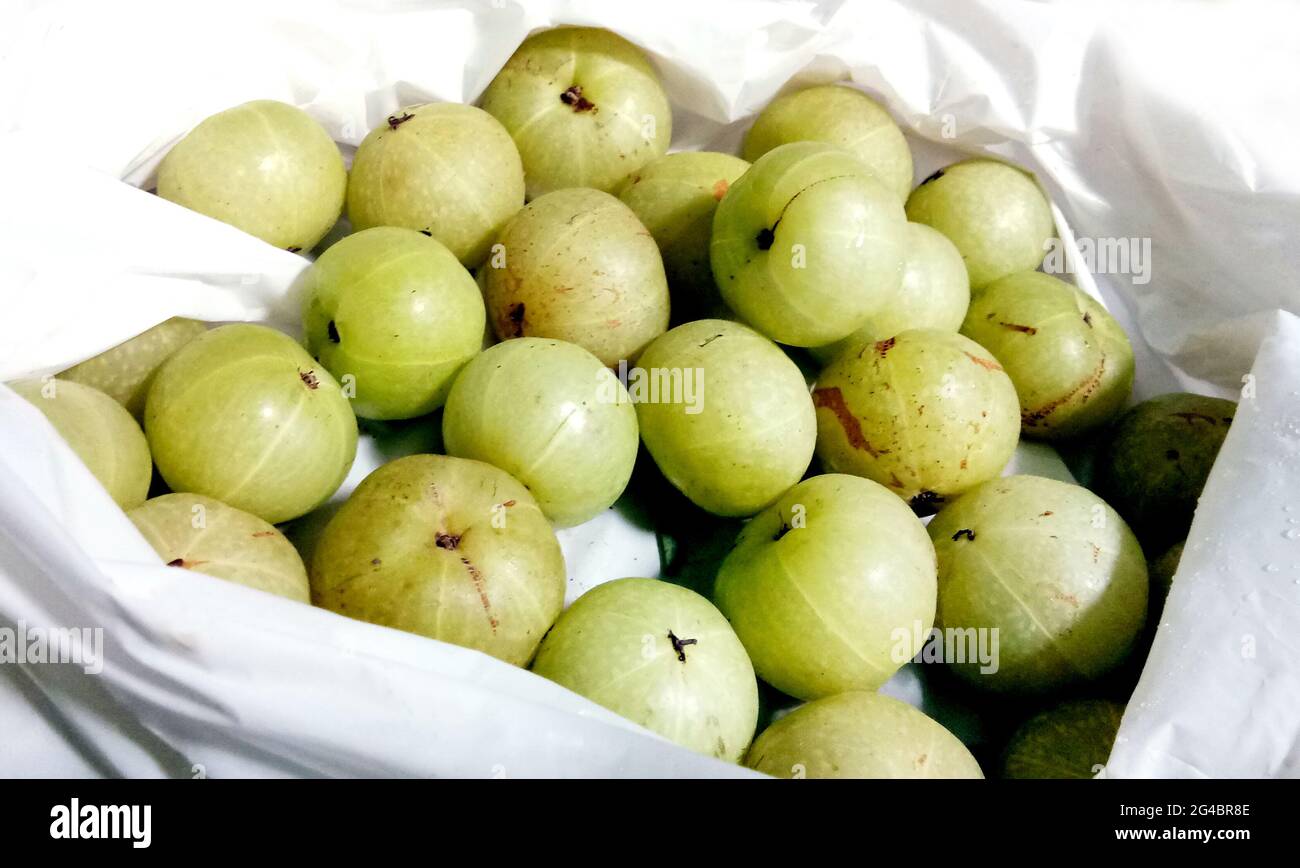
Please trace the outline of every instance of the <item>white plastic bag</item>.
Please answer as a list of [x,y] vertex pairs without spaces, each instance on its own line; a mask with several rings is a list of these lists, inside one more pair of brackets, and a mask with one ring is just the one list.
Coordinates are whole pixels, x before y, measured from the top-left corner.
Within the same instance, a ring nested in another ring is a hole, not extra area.
[[[790,81],[850,80],[883,99],[913,139],[919,179],[961,153],[994,152],[1034,169],[1056,201],[1063,240],[1151,238],[1150,282],[1078,274],[1079,285],[1102,296],[1129,330],[1139,357],[1138,397],[1183,387],[1235,397],[1253,361],[1256,376],[1212,477],[1147,669],[1124,721],[1108,775],[1296,775],[1300,725],[1300,548],[1287,523],[1300,516],[1300,324],[1287,310],[1300,311],[1300,168],[1291,154],[1300,101],[1300,13],[1285,3],[1241,5],[996,2],[660,2],[655,4],[474,2],[102,3],[88,1],[8,6],[0,15],[0,255],[0,380],[59,371],[171,316],[266,322],[296,333],[299,307],[290,289],[306,260],[142,192],[166,149],[203,116],[253,98],[276,98],[303,106],[348,150],[398,106],[434,99],[474,101],[527,32],[558,23],[609,26],[641,45],[655,58],[675,108],[674,148],[735,149],[751,116]],[[743,775],[742,770],[685,752],[538,678],[475,653],[281,601],[202,576],[165,569],[35,410],[0,388],[0,623],[103,627],[105,666],[98,676],[67,667],[0,667],[0,719],[30,727],[21,753],[0,754],[0,768],[15,773],[545,775]],[[594,582],[658,569],[654,535],[614,512],[562,535],[573,596]],[[381,459],[377,444],[367,439],[342,495]],[[907,672],[889,689],[921,702]],[[401,449],[422,449],[419,431]]]

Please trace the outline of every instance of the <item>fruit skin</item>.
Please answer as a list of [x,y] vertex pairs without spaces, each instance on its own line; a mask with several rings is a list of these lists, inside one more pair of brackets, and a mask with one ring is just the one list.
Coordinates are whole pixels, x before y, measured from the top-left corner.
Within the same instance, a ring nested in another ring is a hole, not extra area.
[[685,588],[655,579],[625,578],[602,584],[585,593],[559,618],[539,649],[533,671],[686,748],[732,762],[740,762],[753,736],[758,716],[758,691],[754,671],[744,649],[724,617],[705,598]]
[[483,461],[503,469],[526,485],[547,517],[559,528],[580,524],[611,506],[628,485],[639,446],[636,412],[620,380],[593,355],[572,343],[536,338],[511,339],[487,349],[463,369],[454,383],[442,418],[443,435],[447,454]]
[[343,208],[347,179],[343,161],[337,147],[324,129],[302,110],[278,101],[256,100],[207,117],[168,152],[159,168],[157,190],[160,197],[234,226],[277,247],[294,251],[312,249],[337,221]]
[[737,631],[762,679],[783,692],[805,700],[852,690],[875,690],[921,650],[917,640],[927,638],[934,619],[936,600],[936,564],[934,550],[920,520],[898,498],[879,484],[854,476],[828,473],[800,482],[745,526],[718,574],[714,592],[715,601]]
[[619,199],[628,205],[650,232],[660,249],[672,298],[673,320],[679,322],[719,316],[725,308],[713,277],[709,249],[714,215],[718,204],[729,188],[749,167],[749,163],[729,154],[686,151],[660,157],[630,176],[618,191]]
[[1025,436],[1051,440],[1069,439],[1096,429],[1119,415],[1131,394],[1135,367],[1133,351],[1125,332],[1104,307],[1085,293],[1054,277],[1038,272],[1021,272],[995,281],[976,294],[960,331],[990,351],[1004,367],[1016,387],[1021,407],[1022,432]]
[[332,376],[287,335],[261,325],[231,324],[208,331],[174,353],[156,374],[145,405],[145,429],[157,468],[172,490],[207,495],[235,508],[252,513],[273,524],[301,516],[325,502],[341,484],[351,466],[356,451],[357,429],[352,409]]
[[669,101],[650,62],[636,46],[614,33],[596,28],[564,27],[536,33],[523,42],[482,94],[481,107],[499,120],[513,138],[523,161],[529,200],[562,188],[588,187],[611,193],[627,176],[667,151],[673,129]]
[[1150,589],[1150,622],[1157,622],[1162,613],[1184,550],[1185,540],[1172,545],[1153,561],[1149,563]]
[[214,499],[195,494],[173,493],[153,498],[128,512],[128,516],[165,563],[205,574],[304,603],[309,602],[309,590],[306,570],[296,549],[276,528],[254,515],[228,506]]
[[395,227],[377,227],[352,234],[326,249],[304,276],[305,303],[303,317],[308,349],[340,382],[347,374],[355,378],[354,413],[363,418],[384,420],[413,418],[431,412],[444,404],[456,374],[481,348],[486,318],[483,300],[475,280],[444,245],[414,230]]
[[969,778],[983,778],[979,764],[961,742],[944,727],[910,705],[878,693],[848,692],[807,703],[774,723],[756,738],[746,760],[746,766],[767,774],[786,778]]
[[607,193],[589,189],[567,189],[548,194],[531,202],[509,222],[499,238],[501,250],[490,257],[486,266],[486,298],[493,329],[499,339],[530,336],[564,340],[584,347],[608,366],[635,358],[645,345],[666,330],[669,318],[669,292],[660,254],[650,234],[626,205]]
[[751,515],[768,506],[802,477],[811,460],[816,436],[816,420],[805,382],[798,368],[777,346],[745,325],[723,320],[701,320],[678,326],[652,343],[641,356],[637,368],[656,378],[676,374],[700,384],[695,413],[689,400],[673,402],[642,400],[631,383],[642,439],[664,476],[696,505],[716,515],[736,517]]
[[830,362],[846,348],[865,342],[883,340],[911,329],[923,328],[954,332],[960,329],[970,302],[969,279],[961,255],[947,237],[923,224],[909,222],[907,226],[906,251],[902,281],[898,293],[857,331],[836,343],[810,349],[811,354],[824,365]]
[[941,503],[999,474],[1013,455],[1020,430],[1018,403],[1013,383],[992,356],[981,346],[958,334],[918,328],[892,338],[845,350],[821,373],[812,392],[818,424],[817,453],[828,471],[857,474],[880,483],[917,507]]
[[438,455],[412,455],[386,463],[367,476],[328,524],[313,555],[310,570],[313,603],[340,614],[481,651],[515,665],[525,666],[562,609],[566,584],[564,560],[553,531],[525,487],[503,471],[478,461]]
[[906,200],[913,184],[913,164],[910,150],[901,130],[883,107],[862,92],[850,87],[834,84],[811,87],[784,95],[774,100],[760,113],[745,138],[742,154],[746,160],[754,162],[775,147],[797,141],[815,141],[827,143],[850,151],[864,162],[881,183],[902,201]]
[[1004,276],[1018,272],[1035,270],[1043,260],[1047,243],[1055,234],[1054,222],[1048,201],[1031,176],[1018,168],[995,160],[971,159],[953,164],[931,175],[908,197],[906,211],[908,220],[929,225],[945,234],[961,252],[968,269],[972,290],[977,290]]
[[775,341],[796,346],[821,346],[846,337],[882,309],[900,289],[906,245],[906,218],[898,202],[861,161],[843,149],[817,142],[795,142],[768,151],[727,192],[715,212],[710,250],[712,271],[724,299],[745,321]]
[[149,446],[138,423],[120,404],[104,393],[87,385],[54,379],[33,380],[8,383],[9,388],[42,412],[54,428],[123,510],[131,509],[146,500],[152,476],[152,465]]
[[1002,777],[1013,779],[1092,779],[1108,760],[1124,711],[1124,705],[1108,700],[1076,700],[1066,702],[1038,714],[1022,725],[1010,741],[1004,757]]
[[1035,476],[1013,476],[989,481],[945,507],[927,527],[938,557],[939,590],[936,626],[955,629],[998,628],[998,670],[981,674],[979,661],[950,662],[950,667],[967,682],[996,692],[1039,693],[1099,677],[1120,665],[1145,623],[1149,584],[1146,565],[1138,540],[1117,513],[1085,488]]
[[1236,404],[1228,400],[1186,393],[1170,393],[1152,398],[1129,409],[1110,431],[1098,459],[1093,487],[1124,516],[1147,547],[1157,552],[1186,537],[1200,495],[1235,414]]
[[58,378],[98,389],[120,403],[138,420],[142,418],[148,389],[157,370],[171,354],[207,329],[204,322],[175,317],[157,325],[126,341],[76,365],[58,374]]
[[489,248],[504,225],[524,204],[524,173],[519,154],[509,134],[495,118],[477,107],[453,103],[412,105],[399,110],[364,138],[354,158],[347,185],[347,212],[354,229],[361,230],[377,226],[396,226],[425,231],[446,246],[467,268],[477,266],[488,254]]

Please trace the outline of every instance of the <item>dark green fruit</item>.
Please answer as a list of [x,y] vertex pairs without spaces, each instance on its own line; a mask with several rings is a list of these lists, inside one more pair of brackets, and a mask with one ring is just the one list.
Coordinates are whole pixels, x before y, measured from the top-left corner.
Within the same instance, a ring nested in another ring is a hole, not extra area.
[[1149,551],[1160,551],[1186,537],[1198,499],[1235,413],[1235,402],[1187,393],[1172,393],[1150,399],[1131,408],[1118,422],[1100,456],[1095,482],[1098,491],[1129,523]]
[[1017,779],[1092,779],[1108,760],[1124,710],[1124,705],[1108,700],[1076,700],[1066,702],[1031,718],[1012,737],[1004,757],[1003,777]]

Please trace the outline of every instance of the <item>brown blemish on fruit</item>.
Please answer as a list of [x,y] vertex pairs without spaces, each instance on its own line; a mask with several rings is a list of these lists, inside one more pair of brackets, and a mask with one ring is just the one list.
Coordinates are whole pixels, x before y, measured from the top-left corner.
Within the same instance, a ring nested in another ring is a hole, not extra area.
[[954,533],[951,538],[953,542],[957,541],[963,537],[970,541],[975,541],[975,534],[973,530],[969,529],[961,529]]
[[299,375],[302,382],[311,390],[316,390],[319,386],[319,380],[313,371],[303,371],[299,370]]
[[456,550],[461,540],[461,536],[440,531],[435,534],[435,545],[439,548],[447,550]]
[[465,567],[474,585],[488,619],[491,631],[495,634],[499,625],[499,620],[493,612],[482,575],[475,565],[466,557],[462,555],[459,560]]
[[252,536],[254,538],[261,538],[274,536],[276,533],[273,529],[268,531],[262,531],[253,533]]
[[879,341],[874,344],[874,351],[882,357],[886,356],[889,350],[895,346],[896,338],[891,337],[886,339]]
[[1098,563],[1101,553],[1101,548],[1094,543],[1089,545],[1091,545],[1092,553],[1092,557],[1093,563]]
[[997,362],[990,359],[984,359],[968,352],[963,352],[972,362],[981,367],[991,371],[1003,371],[1003,369]]
[[875,459],[888,452],[875,449],[866,438],[861,428],[860,422],[847,406],[841,390],[837,387],[828,387],[814,390],[812,394],[814,407],[827,409],[834,415],[842,428],[849,443],[853,448],[865,451]]
[[293,253],[298,253],[303,249],[299,246],[291,246],[286,248],[287,251]]
[[673,648],[677,655],[680,662],[686,662],[685,647],[690,645],[694,645],[698,643],[698,639],[680,639],[670,630],[667,635]]
[[1037,328],[1032,326],[1005,322],[1000,322],[999,325],[1008,329],[1021,332],[1031,336],[1037,334]]
[[774,242],[775,235],[774,228],[765,228],[759,231],[755,239],[755,242],[759,249],[764,251],[769,250]]
[[523,337],[526,328],[525,319],[525,303],[520,302],[513,305],[508,309],[507,316],[507,326],[504,330],[513,337]]
[[716,201],[720,201],[725,195],[729,188],[728,182],[724,179],[720,179],[713,184],[712,191],[712,196]]
[[427,237],[432,237],[432,232],[427,229],[418,230],[421,234]]
[[372,558],[370,562],[372,566],[379,566],[382,564],[382,560],[377,557]]
[[1054,598],[1061,602],[1065,603],[1074,608],[1078,608],[1080,604],[1079,600],[1075,595],[1063,593],[1054,594]]
[[945,173],[945,169],[939,169],[923,180],[919,186],[923,186],[942,177]]
[[166,566],[173,567],[184,567],[186,562],[181,558],[177,558],[168,562]]
[[968,459],[964,457],[960,462],[960,470],[964,470],[968,469]]
[[1040,514],[1040,517],[1048,517],[1054,515],[1053,511],[1049,510]]
[[1105,370],[1106,358],[1104,354],[1099,360],[1098,365],[1089,375],[1067,394],[1050,402],[1035,410],[1022,411],[1022,424],[1027,427],[1034,427],[1040,425],[1056,410],[1063,405],[1078,397],[1081,403],[1085,403],[1100,386]]
[[165,564],[170,567],[178,567],[188,569],[195,568],[207,562],[200,560],[187,560],[183,558],[177,558]]
[[391,115],[387,118],[387,123],[391,130],[395,130],[402,124],[414,118],[414,115],[404,112],[401,116]]
[[338,329],[334,320],[330,320],[327,324],[327,337],[330,342],[335,344],[340,343],[341,339]]
[[1083,315],[1083,319],[1084,323],[1090,327],[1094,326],[1093,325],[1090,313],[1086,312]]
[[560,100],[578,113],[596,110],[596,105],[583,96],[581,85],[575,84],[564,91],[560,96]]
[[512,499],[504,502],[501,505],[506,508],[512,507],[516,504],[516,500]]
[[700,349],[706,346],[715,340],[722,337],[722,334],[716,334],[706,339],[703,343],[699,344]]

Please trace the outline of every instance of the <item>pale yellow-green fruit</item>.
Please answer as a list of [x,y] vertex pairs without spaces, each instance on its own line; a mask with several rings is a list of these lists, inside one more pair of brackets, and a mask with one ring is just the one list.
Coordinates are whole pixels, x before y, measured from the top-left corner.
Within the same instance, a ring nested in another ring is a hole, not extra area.
[[650,163],[629,177],[619,192],[620,199],[627,204],[651,233],[660,249],[672,297],[673,320],[677,323],[718,316],[725,307],[714,281],[709,250],[714,212],[728,189],[749,167],[749,162],[724,153],[685,151],[664,156]]
[[523,163],[529,200],[562,188],[587,187],[612,192],[627,176],[666,152],[672,133],[671,108],[655,70],[639,48],[612,32],[596,28],[566,27],[538,32],[524,41],[482,94],[481,107],[498,119],[514,139]]
[[309,588],[306,570],[296,549],[279,530],[256,516],[201,495],[185,493],[172,493],[153,498],[130,511],[128,517],[167,565],[188,569],[297,601],[309,603]]
[[957,778],[976,779],[984,777],[978,763],[962,743],[943,726],[908,704],[878,693],[848,692],[807,703],[776,722],[757,737],[746,758],[747,766],[773,776],[788,778],[883,778],[892,779]]
[[945,630],[985,636],[997,643],[991,662],[972,655],[948,662],[954,673],[975,686],[1002,693],[1044,693],[1102,677],[1124,661],[1146,621],[1149,588],[1146,562],[1136,537],[1118,514],[1087,488],[1041,477],[1018,475],[988,481],[948,505],[927,525],[939,563],[939,593],[936,624]]
[[484,264],[488,317],[498,338],[529,337],[552,338],[578,344],[610,367],[635,358],[648,343],[666,330],[669,318],[669,292],[660,253],[652,237],[629,208],[612,195],[591,189],[556,190],[531,202],[508,222],[499,239],[499,247]]
[[149,447],[140,426],[121,404],[99,390],[74,382],[48,379],[20,381],[8,384],[16,393],[40,410],[119,506],[125,510],[139,505],[147,497],[152,475],[152,465]]
[[1025,436],[1053,440],[1073,438],[1100,428],[1121,413],[1131,394],[1135,370],[1133,348],[1119,323],[1095,299],[1055,277],[1033,270],[1003,277],[976,293],[960,331],[983,346],[997,358],[1015,384],[1021,405],[1022,431]]
[[860,91],[843,85],[821,85],[807,88],[778,97],[761,112],[746,136],[742,153],[744,158],[752,162],[777,146],[797,141],[818,141],[834,145],[854,153],[871,169],[881,183],[897,195],[900,201],[906,200],[913,183],[913,164],[910,150],[901,130],[882,106]]
[[735,629],[763,680],[785,693],[804,699],[879,687],[918,652],[933,623],[936,603],[936,565],[934,549],[919,518],[900,500],[882,485],[854,476],[827,473],[802,481],[746,525],[718,573],[713,597]]
[[899,291],[855,333],[837,343],[810,349],[811,354],[823,364],[831,362],[844,348],[864,342],[887,339],[907,330],[922,328],[956,332],[960,329],[970,302],[970,283],[961,254],[947,237],[923,224],[908,223],[903,277]]
[[356,419],[340,384],[291,337],[265,326],[238,322],[209,330],[173,354],[155,376],[146,402],[145,429],[157,468],[172,490],[203,494],[277,524],[300,516],[323,504],[343,482],[355,457],[358,433]]
[[698,506],[719,516],[749,516],[768,506],[802,477],[810,462],[816,438],[816,419],[803,375],[795,364],[775,344],[743,324],[720,320],[699,320],[674,328],[646,348],[629,380],[629,391],[635,401],[642,439],[664,476]]
[[1019,404],[1013,383],[993,356],[969,338],[953,333],[921,328],[904,332],[895,337],[846,349],[820,375],[813,391],[818,427],[817,453],[828,471],[858,474],[886,486],[918,508],[932,507],[998,475],[1014,453],[1020,432]]
[[581,524],[611,506],[628,485],[639,446],[636,412],[621,382],[594,355],[571,343],[538,338],[519,338],[494,345],[472,361],[459,373],[444,410],[442,428],[447,454],[483,461],[503,469],[526,485],[552,523],[561,528]]
[[703,597],[690,590],[657,579],[627,578],[604,583],[583,594],[558,620],[539,650],[533,671],[689,749],[738,763],[753,736],[758,715],[758,691],[754,672],[744,648],[721,613]]
[[482,263],[501,228],[524,204],[524,173],[519,154],[509,134],[495,118],[477,107],[455,103],[412,105],[396,112],[368,134],[356,151],[348,181],[347,213],[355,231],[377,226],[393,226],[422,231],[444,244],[468,268]]
[[820,346],[845,338],[883,308],[898,291],[902,278],[906,247],[906,220],[901,204],[854,154],[821,142],[793,142],[768,151],[730,188],[716,210],[710,247],[711,267],[724,300],[743,320],[773,340],[793,346]]
[[934,173],[912,192],[906,203],[907,219],[934,227],[953,241],[965,260],[972,290],[977,290],[1006,275],[1036,269],[1042,261],[1055,230],[1049,202],[1032,177],[1021,169],[996,160],[970,159],[949,166]]
[[148,389],[157,370],[171,354],[206,330],[206,323],[182,318],[172,318],[151,328],[132,338],[58,374],[58,378],[97,388],[119,402],[138,420],[142,417]]
[[386,463],[366,477],[328,524],[311,558],[310,573],[313,603],[339,614],[481,651],[515,665],[526,665],[563,607],[566,584],[565,562],[554,532],[527,489],[506,472],[478,461],[439,455],[412,455]]
[[295,251],[312,249],[338,220],[344,203],[347,174],[338,148],[322,127],[301,109],[277,101],[259,100],[222,111],[204,120],[169,151],[159,167],[157,191],[161,197],[241,229],[277,247]]

